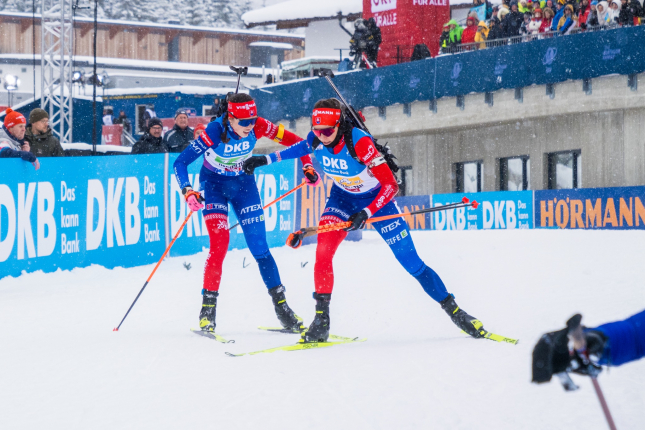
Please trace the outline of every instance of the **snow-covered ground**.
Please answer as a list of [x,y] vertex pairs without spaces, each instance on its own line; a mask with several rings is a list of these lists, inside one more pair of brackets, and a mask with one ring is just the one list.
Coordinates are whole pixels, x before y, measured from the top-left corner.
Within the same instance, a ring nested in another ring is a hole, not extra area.
[[[645,308],[643,232],[619,231],[517,230],[513,231],[413,232],[421,256],[439,273],[464,309],[481,319],[489,330],[522,340],[517,346],[467,338],[396,262],[385,244],[369,232],[361,243],[343,243],[335,259],[336,285],[332,303],[332,331],[339,335],[368,337],[367,342],[317,350],[278,353],[230,358],[223,351],[244,352],[296,342],[297,336],[259,332],[256,326],[278,324],[258,271],[247,250],[231,252],[227,257],[218,310],[218,332],[237,343],[224,345],[192,334],[188,329],[197,325],[204,254],[165,261],[120,330],[113,331],[153,267],[108,270],[94,267],[50,274],[36,273],[0,280],[0,429],[409,429],[606,429],[606,424],[589,380],[573,376],[582,390],[566,394],[557,381],[539,386],[530,383],[531,350],[542,332],[561,328],[572,313],[583,312],[583,322],[590,326],[626,317]],[[645,421],[645,360],[603,372],[599,379],[619,429],[640,429]],[[314,246],[274,249],[291,306],[309,323],[314,314],[313,283]],[[182,263],[190,262],[193,268],[187,272]]]

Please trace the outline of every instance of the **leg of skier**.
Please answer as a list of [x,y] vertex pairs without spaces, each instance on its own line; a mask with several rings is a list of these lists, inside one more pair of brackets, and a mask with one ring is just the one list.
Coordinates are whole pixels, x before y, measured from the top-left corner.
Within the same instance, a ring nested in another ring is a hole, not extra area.
[[205,181],[203,185],[205,202],[206,206],[203,211],[203,216],[209,233],[210,247],[204,270],[204,279],[202,292],[203,300],[200,316],[200,328],[205,331],[215,331],[216,323],[216,310],[218,293],[222,274],[222,265],[228,249],[229,237],[227,215],[228,203],[219,186]]
[[[406,223],[402,217],[391,220],[377,222],[372,224],[388,245],[401,265],[419,282],[426,293],[433,299],[440,304],[442,308],[450,317],[453,323],[470,335],[476,338],[482,337],[481,331],[484,325],[478,320],[467,313],[456,304],[454,295],[448,293],[444,284],[438,274],[424,263],[418,255]],[[377,217],[402,213],[393,199],[373,216]]]
[[264,212],[254,177],[250,175],[242,175],[237,177],[236,185],[239,186],[231,199],[231,203],[236,213],[250,251],[257,262],[264,282],[273,301],[277,317],[284,328],[300,331],[304,328],[301,319],[294,313],[286,302],[285,289],[281,282],[277,266],[268,246],[265,227]]

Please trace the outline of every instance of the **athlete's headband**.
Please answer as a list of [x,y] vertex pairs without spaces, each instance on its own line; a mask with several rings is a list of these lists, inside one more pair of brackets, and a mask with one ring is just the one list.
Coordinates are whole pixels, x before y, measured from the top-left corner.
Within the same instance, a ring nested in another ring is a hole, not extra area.
[[249,118],[257,116],[257,109],[255,101],[247,101],[238,103],[228,102],[228,112],[234,117],[240,119]]
[[312,126],[324,126],[335,127],[339,123],[341,115],[341,109],[325,108],[317,108],[313,110],[312,119]]

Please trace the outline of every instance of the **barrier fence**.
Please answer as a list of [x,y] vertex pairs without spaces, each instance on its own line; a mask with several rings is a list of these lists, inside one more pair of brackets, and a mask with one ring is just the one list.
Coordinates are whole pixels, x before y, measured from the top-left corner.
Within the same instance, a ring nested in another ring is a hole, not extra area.
[[[28,163],[13,159],[2,160],[3,177],[0,183],[0,277],[19,275],[23,272],[65,270],[97,264],[108,268],[137,266],[156,262],[185,217],[188,210],[173,174],[172,165],[178,154],[158,154],[121,157],[83,157],[43,158],[38,172]],[[645,186],[554,190],[490,192],[399,197],[395,200],[404,213],[459,201],[465,196],[480,203],[478,209],[463,208],[403,217],[412,230],[459,230],[556,228],[563,229],[645,229]],[[289,234],[299,228],[317,225],[334,182],[325,176],[318,187],[304,187],[264,211],[264,219],[269,247],[283,246]],[[284,194],[304,180],[299,164],[293,160],[266,166],[256,171],[256,182],[262,201],[266,203]],[[191,255],[209,247],[209,239],[202,213],[196,213],[192,218],[171,250],[170,256]],[[231,230],[229,249],[239,249],[247,247],[240,227]],[[200,163],[193,163],[188,170],[194,188],[199,189]],[[361,240],[361,231],[349,234],[349,240]],[[229,208],[229,226],[238,221]],[[306,243],[312,243],[316,238],[307,238]]]

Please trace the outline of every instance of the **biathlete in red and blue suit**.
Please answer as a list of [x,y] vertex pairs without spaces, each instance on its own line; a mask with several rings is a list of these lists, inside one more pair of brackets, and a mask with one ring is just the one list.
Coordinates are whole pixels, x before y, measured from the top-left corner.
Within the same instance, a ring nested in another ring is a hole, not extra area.
[[[203,301],[200,317],[201,330],[214,331],[217,300],[222,272],[222,265],[229,245],[228,207],[230,203],[238,219],[250,251],[258,263],[261,275],[275,306],[276,315],[285,328],[296,330],[304,329],[299,319],[286,303],[285,293],[275,261],[271,254],[267,243],[263,208],[254,176],[246,174],[242,169],[242,163],[250,157],[258,139],[266,137],[286,146],[299,142],[301,138],[258,116],[255,102],[249,95],[240,93],[229,96],[227,113],[209,124],[196,140],[180,154],[174,164],[175,174],[190,209],[194,211],[202,209],[210,240],[210,249],[204,270]],[[200,179],[203,197],[191,187],[186,167],[202,155],[204,159]],[[307,154],[301,157],[308,184],[315,185],[320,181]]]
[[[244,170],[251,175],[255,168],[282,160],[297,158],[313,153],[319,161],[325,173],[335,181],[318,226],[350,221],[352,225],[346,231],[338,230],[319,234],[314,272],[316,309],[316,317],[303,336],[304,342],[323,342],[328,340],[330,326],[329,307],[334,281],[332,260],[337,249],[349,231],[363,228],[370,217],[402,213],[393,198],[398,191],[398,184],[384,157],[378,152],[370,135],[361,129],[352,126],[337,99],[319,100],[315,105],[312,118],[312,130],[306,139],[282,151],[268,155],[249,158],[244,164]],[[482,324],[457,306],[453,295],[449,294],[438,274],[425,264],[418,255],[406,224],[401,218],[373,223],[374,227],[389,246],[399,262],[421,285],[428,295],[441,304],[454,323],[473,337],[481,337]],[[360,162],[353,157],[348,149],[347,140],[351,138],[356,155]]]

